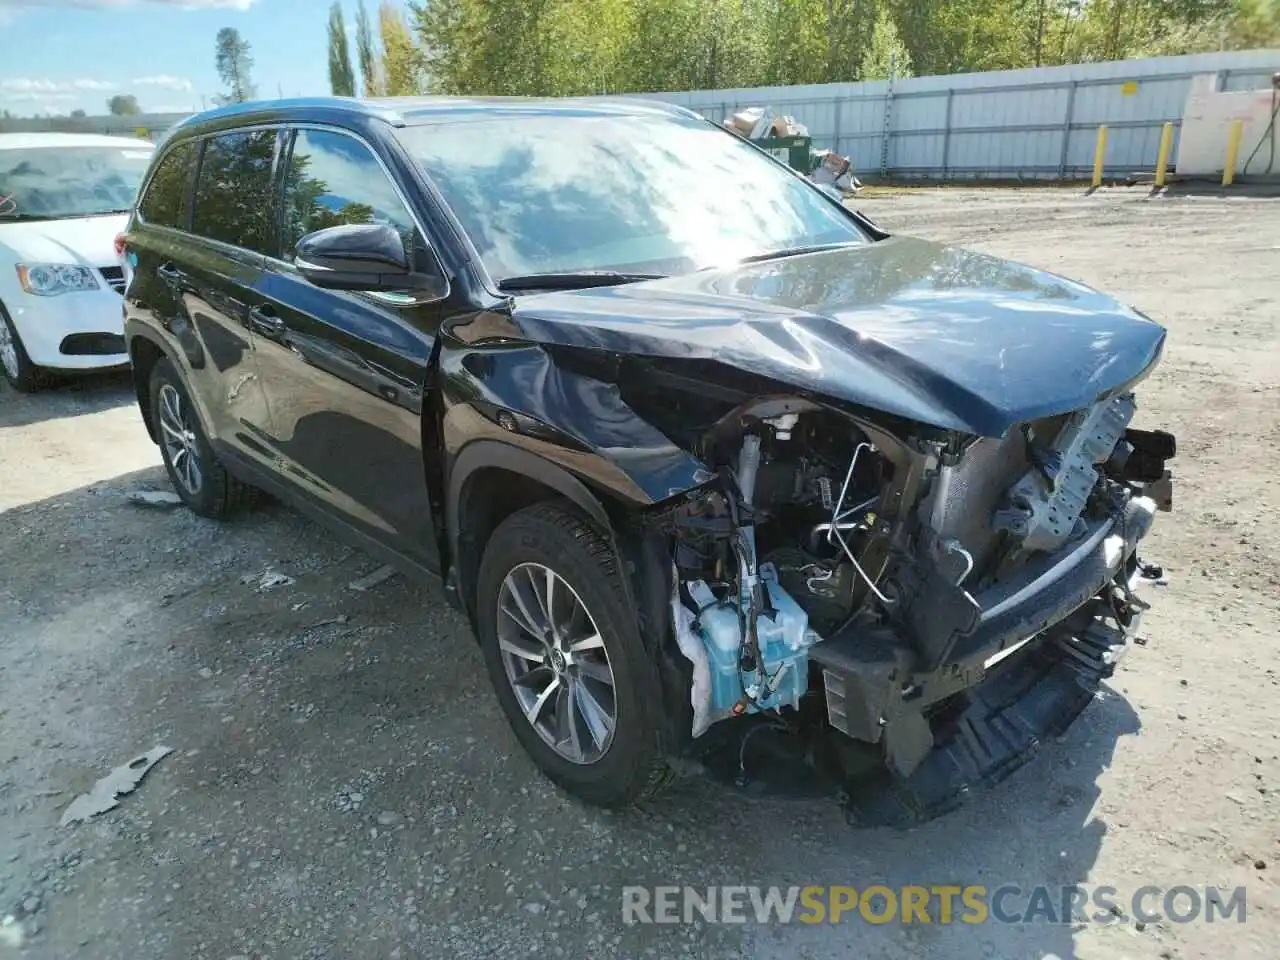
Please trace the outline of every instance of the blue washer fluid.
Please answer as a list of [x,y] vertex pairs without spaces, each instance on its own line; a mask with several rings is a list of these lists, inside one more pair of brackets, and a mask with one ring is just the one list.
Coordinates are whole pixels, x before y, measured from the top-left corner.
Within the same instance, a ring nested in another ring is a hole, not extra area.
[[[757,619],[757,637],[772,692],[754,705],[748,697],[748,713],[787,705],[797,709],[800,698],[807,692],[807,649],[821,639],[808,626],[808,615],[779,585],[776,571],[771,564],[761,564],[759,574],[775,612],[771,615],[762,612]],[[712,716],[722,716],[744,698],[744,684],[753,698],[760,698],[758,672],[743,673],[740,669],[740,649],[744,641],[736,606],[731,602],[720,602],[706,583],[700,580],[689,583],[689,594],[702,612],[698,614],[699,636],[707,651],[710,667]]]

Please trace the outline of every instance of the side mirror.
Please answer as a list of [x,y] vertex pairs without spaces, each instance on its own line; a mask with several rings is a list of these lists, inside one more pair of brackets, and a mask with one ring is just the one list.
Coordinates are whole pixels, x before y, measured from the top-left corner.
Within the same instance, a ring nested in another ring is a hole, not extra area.
[[438,275],[413,273],[400,233],[387,224],[347,224],[322,229],[302,237],[296,245],[295,266],[305,279],[323,289],[409,293],[440,291],[444,283]]

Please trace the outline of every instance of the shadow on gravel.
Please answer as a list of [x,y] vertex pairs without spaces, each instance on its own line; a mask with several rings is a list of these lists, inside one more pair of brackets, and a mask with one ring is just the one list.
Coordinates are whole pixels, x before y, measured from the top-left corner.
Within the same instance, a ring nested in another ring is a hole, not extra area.
[[137,402],[129,371],[113,371],[98,373],[60,377],[49,386],[34,394],[21,394],[0,380],[0,428],[25,426],[44,421],[94,413]]
[[[869,921],[856,907],[839,923],[797,924],[754,931],[750,955],[759,960],[784,960],[799,955],[814,960],[844,960],[847,956],[990,957],[1076,958],[1074,932],[1082,922],[1133,926],[1126,907],[1131,890],[1114,894],[1119,914],[1088,899],[1082,909],[1069,898],[1109,882],[1093,873],[1105,835],[1118,825],[1108,823],[1096,807],[1101,797],[1097,779],[1111,767],[1118,739],[1138,733],[1139,719],[1124,698],[1108,693],[1092,706],[1062,740],[1045,745],[1030,763],[997,787],[975,791],[964,806],[923,825],[904,831],[883,829],[830,831],[823,834],[824,848],[806,863],[794,856],[785,876],[796,885],[849,886],[861,891],[876,884],[900,895],[904,887],[982,887],[988,910],[981,922],[956,899],[950,923],[943,922],[938,897],[930,899],[930,922],[902,923],[900,911],[889,923]],[[776,862],[796,848],[793,840],[774,836],[761,841],[773,847],[770,859]]]
[[[0,674],[7,751],[0,750],[0,801],[13,818],[12,842],[0,836],[0,908],[37,890],[45,898],[32,957],[80,956],[88,942],[95,960],[244,956],[363,957],[622,956],[843,960],[849,957],[1074,957],[1071,926],[1044,921],[963,923],[959,903],[952,923],[876,925],[850,913],[840,922],[623,924],[623,889],[633,885],[840,885],[1020,887],[1001,903],[1007,920],[1026,911],[1031,888],[1049,884],[1059,911],[1059,888],[1089,880],[1107,825],[1093,811],[1118,739],[1138,731],[1137,717],[1121,697],[1102,693],[1062,739],[1045,745],[1029,765],[949,814],[905,830],[848,827],[836,793],[796,791],[792,798],[687,776],[650,805],[618,813],[585,808],[550,786],[521,752],[496,703],[467,625],[434,587],[418,588],[397,577],[363,594],[347,585],[377,565],[278,504],[260,507],[228,525],[125,503],[124,491],[163,483],[153,468],[7,511],[5,521],[31,535],[0,539],[5,662]],[[87,826],[58,830],[60,809],[112,765],[158,743],[175,749],[119,807]],[[789,768],[800,785],[804,764]]]

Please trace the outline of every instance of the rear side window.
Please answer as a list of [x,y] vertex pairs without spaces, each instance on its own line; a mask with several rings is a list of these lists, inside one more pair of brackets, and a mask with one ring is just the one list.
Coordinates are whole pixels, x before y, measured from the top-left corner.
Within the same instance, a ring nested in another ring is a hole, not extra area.
[[215,136],[206,141],[197,181],[192,229],[195,234],[261,253],[270,253],[272,229],[271,196],[272,171],[277,136],[275,130],[255,130]]
[[282,245],[286,259],[292,260],[298,240],[310,232],[338,225],[377,223],[390,225],[400,233],[407,251],[415,250],[416,229],[412,218],[387,175],[370,149],[354,137],[336,132],[304,129],[297,132],[289,164],[285,174],[283,235]]
[[190,187],[196,159],[196,145],[191,142],[185,142],[177,145],[167,152],[157,167],[139,204],[139,210],[145,223],[182,229],[186,229],[189,218]]

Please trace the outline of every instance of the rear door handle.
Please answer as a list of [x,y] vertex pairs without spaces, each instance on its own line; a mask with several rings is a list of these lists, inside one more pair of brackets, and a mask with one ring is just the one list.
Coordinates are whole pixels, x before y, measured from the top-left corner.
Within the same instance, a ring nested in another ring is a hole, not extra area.
[[269,308],[259,307],[252,307],[248,314],[250,328],[254,332],[271,339],[281,339],[286,331],[286,325],[283,319],[271,312]]

